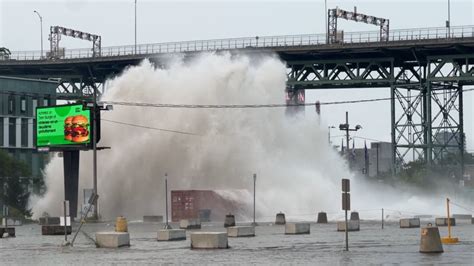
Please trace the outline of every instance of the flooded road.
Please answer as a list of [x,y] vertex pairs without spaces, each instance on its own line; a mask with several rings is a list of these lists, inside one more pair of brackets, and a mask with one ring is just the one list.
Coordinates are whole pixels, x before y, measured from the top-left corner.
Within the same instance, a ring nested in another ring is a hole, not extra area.
[[[92,240],[87,238],[85,234],[79,233],[74,247],[61,247],[65,236],[41,236],[41,226],[33,224],[16,227],[16,238],[8,238],[0,239],[0,257],[2,265],[99,265],[122,264],[245,264],[320,264],[325,265],[344,264],[355,264],[359,265],[388,263],[472,265],[474,258],[474,225],[466,223],[458,223],[453,229],[453,236],[460,238],[460,243],[455,245],[444,245],[444,254],[419,254],[420,228],[400,229],[398,222],[386,223],[383,231],[379,222],[362,220],[360,232],[350,232],[349,237],[350,252],[344,251],[344,233],[336,231],[336,223],[322,224],[311,223],[311,235],[284,235],[284,226],[261,223],[256,228],[256,236],[248,238],[229,238],[229,250],[191,250],[189,234],[193,230],[187,231],[187,240],[172,242],[156,242],[157,230],[162,228],[164,224],[133,222],[128,224],[131,238],[131,247],[116,249],[96,248]],[[86,224],[83,228],[86,233],[93,238],[96,231],[114,231],[113,223],[100,223],[96,224]],[[225,231],[223,224],[205,223],[200,231]],[[447,236],[447,227],[440,227],[441,236]],[[179,228],[175,223],[172,228]],[[75,224],[73,230],[78,229]],[[68,235],[69,241],[73,237]]]

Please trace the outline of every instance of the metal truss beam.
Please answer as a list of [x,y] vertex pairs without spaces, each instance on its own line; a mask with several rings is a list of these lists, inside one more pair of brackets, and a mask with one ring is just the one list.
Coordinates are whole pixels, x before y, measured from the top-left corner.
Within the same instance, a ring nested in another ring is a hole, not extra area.
[[[429,165],[436,164],[458,164],[463,167],[463,160],[465,145],[463,118],[463,86],[474,84],[474,55],[470,54],[447,56],[429,56],[419,62],[415,53],[415,61],[400,61],[390,57],[384,58],[323,60],[287,61],[288,73],[287,87],[294,91],[310,89],[358,88],[377,87],[389,87],[391,91],[392,163],[395,172],[405,163],[412,160],[422,160]],[[463,171],[452,173],[459,179],[462,175]]]
[[356,59],[348,60],[329,60],[307,61],[291,61],[287,62],[290,71],[288,73],[288,85],[295,86],[300,89],[307,88],[305,89],[340,88],[365,87],[389,87],[393,80],[393,58],[374,58],[361,60]]
[[86,79],[73,79],[69,80],[61,80],[56,90],[58,99],[67,100],[93,99],[94,85],[97,89],[97,97],[99,98],[104,92],[104,83],[100,82],[92,82]]

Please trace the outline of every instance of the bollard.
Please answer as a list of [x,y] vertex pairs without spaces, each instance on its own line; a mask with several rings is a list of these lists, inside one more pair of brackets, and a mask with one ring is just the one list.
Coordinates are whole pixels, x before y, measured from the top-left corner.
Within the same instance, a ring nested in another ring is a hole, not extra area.
[[228,227],[235,226],[235,219],[234,215],[230,214],[228,214],[227,216],[226,214],[225,220],[224,227]]
[[116,218],[115,231],[116,232],[128,232],[128,227],[126,218],[122,217],[124,216],[120,216]]
[[350,216],[350,220],[353,221],[357,221],[361,220],[359,218],[359,213],[357,212],[351,212]]
[[427,225],[429,226],[421,228],[421,235],[420,248],[419,252],[422,253],[440,253],[444,252],[443,249],[440,236],[438,227],[434,227],[429,224]]
[[285,214],[281,212],[279,213],[277,213],[276,216],[275,224],[279,225],[283,225],[286,224]]
[[327,214],[324,212],[319,212],[318,214],[317,223],[328,223]]

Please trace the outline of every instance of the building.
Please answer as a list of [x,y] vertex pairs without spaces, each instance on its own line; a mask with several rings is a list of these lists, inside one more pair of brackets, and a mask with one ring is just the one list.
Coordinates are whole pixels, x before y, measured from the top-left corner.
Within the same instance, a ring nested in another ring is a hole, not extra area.
[[47,106],[56,104],[56,94],[57,82],[0,76],[0,148],[16,158],[24,162],[29,166],[31,173],[31,179],[29,180],[30,188],[36,188],[35,184],[42,184],[42,171],[48,159],[48,155],[36,152],[34,139],[35,133],[35,111],[37,106]]
[[[433,137],[433,144],[436,145],[433,149],[433,152],[436,159],[442,160],[451,155],[455,155],[459,156],[461,151],[460,146],[461,148],[461,140],[459,131],[454,133],[449,131],[441,131],[436,133]],[[465,135],[463,135],[464,147],[465,151]]]
[[381,175],[385,175],[391,172],[392,156],[392,146],[390,142],[372,142],[368,148],[367,146],[367,154],[365,148],[351,149],[350,148],[349,153],[350,165],[352,170],[362,174],[365,174],[370,177],[377,177]]

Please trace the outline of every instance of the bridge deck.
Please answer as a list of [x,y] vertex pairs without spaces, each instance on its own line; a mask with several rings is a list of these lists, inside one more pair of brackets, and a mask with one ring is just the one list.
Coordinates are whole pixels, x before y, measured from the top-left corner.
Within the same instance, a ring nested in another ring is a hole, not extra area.
[[346,33],[340,43],[326,44],[326,34],[259,37],[170,43],[138,45],[136,54],[133,45],[103,48],[101,57],[92,57],[91,49],[77,49],[69,50],[62,59],[53,60],[40,58],[40,53],[36,51],[28,52],[12,52],[10,60],[0,60],[0,75],[6,75],[43,78],[52,77],[77,77],[89,75],[89,67],[91,67],[95,77],[99,81],[122,71],[125,66],[137,64],[145,58],[158,62],[172,53],[183,53],[189,56],[205,51],[229,51],[233,53],[277,53],[284,61],[313,60],[332,60],[354,58],[360,59],[369,58],[384,58],[391,57],[401,61],[414,60],[425,61],[427,56],[465,54],[474,53],[474,26],[452,27],[448,35],[447,28],[435,28],[400,30],[392,31],[388,42],[380,42],[378,32],[368,32]]

